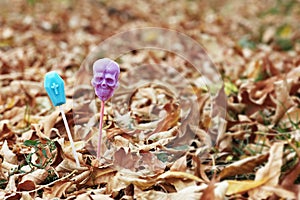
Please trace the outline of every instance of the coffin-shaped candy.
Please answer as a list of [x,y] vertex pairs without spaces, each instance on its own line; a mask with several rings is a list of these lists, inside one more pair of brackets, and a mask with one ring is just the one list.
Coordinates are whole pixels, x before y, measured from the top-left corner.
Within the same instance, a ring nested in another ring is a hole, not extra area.
[[66,103],[66,99],[64,87],[64,83],[63,79],[59,76],[57,72],[53,71],[46,73],[44,80],[44,87],[54,106],[58,106]]

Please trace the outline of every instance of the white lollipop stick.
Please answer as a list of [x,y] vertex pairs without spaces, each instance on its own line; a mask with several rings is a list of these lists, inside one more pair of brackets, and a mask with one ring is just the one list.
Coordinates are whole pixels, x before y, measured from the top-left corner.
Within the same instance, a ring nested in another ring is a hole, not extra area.
[[75,159],[76,165],[78,167],[80,167],[80,164],[77,154],[74,143],[72,137],[67,121],[65,114],[63,110],[62,106],[59,106],[59,107],[62,117],[67,133],[71,146],[73,155]]

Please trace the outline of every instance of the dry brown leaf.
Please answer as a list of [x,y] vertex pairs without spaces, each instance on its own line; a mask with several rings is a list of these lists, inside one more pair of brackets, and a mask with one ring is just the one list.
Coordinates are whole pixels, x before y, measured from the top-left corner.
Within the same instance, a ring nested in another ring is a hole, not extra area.
[[78,175],[73,177],[71,180],[75,182],[73,183],[84,184],[85,184],[88,179],[89,178],[90,178],[91,171],[87,171],[83,172],[79,174]]
[[240,181],[232,180],[223,181],[228,183],[228,188],[226,192],[226,195],[238,194],[239,193],[244,193],[253,189],[257,188],[261,186],[269,180],[267,179],[263,179],[261,180],[254,181],[250,180]]
[[76,197],[76,200],[91,200],[90,195],[91,194],[85,193],[81,194]]
[[176,126],[175,126],[169,130],[165,131],[159,132],[154,133],[149,136],[148,141],[152,141],[154,142],[159,140],[162,139],[170,138],[171,137],[176,136],[176,135],[178,131],[178,127]]
[[232,176],[249,173],[253,171],[256,167],[260,165],[265,161],[267,160],[268,156],[268,154],[261,154],[263,155],[258,155],[245,158],[241,160],[234,162],[233,163],[228,165],[223,169],[219,175],[219,178],[222,179],[226,177]]
[[44,93],[44,89],[42,84],[41,82],[27,81],[21,81],[15,80],[11,82],[11,87],[14,88],[19,88],[21,89],[20,92],[23,92],[29,95],[33,98],[38,94],[40,94]]
[[239,95],[240,102],[246,105],[245,109],[246,115],[250,116],[251,115],[262,109],[266,106],[272,106],[275,104],[271,101],[270,96],[270,94],[274,91],[274,87],[273,82],[279,79],[276,77],[271,77],[271,78],[255,83],[249,81],[245,83],[240,86]]
[[12,193],[10,192],[15,192],[17,191],[16,180],[16,179],[20,176],[15,174],[11,176],[10,176],[6,187],[5,190],[7,192]]
[[2,161],[1,165],[1,169],[2,173],[4,173],[6,178],[8,178],[8,174],[10,174],[17,170],[18,169],[18,165],[16,165],[9,163],[5,161]]
[[295,107],[292,107],[285,112],[283,116],[279,121],[278,124],[282,127],[288,128],[292,128],[293,126],[292,122],[293,123],[297,124],[300,120],[300,108],[293,106]]
[[204,182],[203,180],[198,177],[188,173],[184,172],[170,171],[168,171],[158,176],[158,179],[162,179],[175,178],[186,180],[193,180],[199,182]]
[[298,191],[298,187],[294,185],[295,180],[296,180],[300,173],[300,159],[297,164],[287,173],[282,177],[281,184],[280,184],[283,188],[294,191],[295,192],[296,192]]
[[127,152],[123,149],[125,148],[120,148],[119,150],[115,151],[114,156],[114,164],[123,168],[134,170],[136,164],[140,158],[140,156],[134,155],[129,152],[125,153]]
[[166,193],[152,190],[146,192],[144,192],[136,196],[137,200],[147,200],[151,199],[162,200],[168,200],[170,199]]
[[[45,117],[44,118],[41,122],[41,124],[43,125],[44,131],[44,133],[49,139],[51,135],[51,129],[54,128],[55,124],[62,120],[62,118],[60,116],[60,111],[57,109],[49,115]],[[66,115],[71,111],[72,107],[71,101],[67,100],[66,104],[63,105],[63,109]]]
[[18,162],[16,154],[11,151],[8,146],[7,140],[5,140],[0,151],[0,155],[2,155],[4,159],[4,161],[6,161],[12,164],[18,164]]
[[18,185],[18,190],[21,191],[28,191],[35,190],[37,185],[41,184],[47,177],[49,175],[47,170],[43,169],[37,169],[32,172],[23,176],[21,180]]
[[185,189],[186,187],[195,186],[196,186],[196,182],[192,180],[185,180],[175,179],[175,178],[171,180],[170,183],[175,187],[176,191],[179,191]]
[[43,124],[44,130],[45,135],[49,138],[50,138],[51,129],[53,128],[58,119],[59,114],[60,114],[59,110],[57,110],[55,111],[43,119],[41,123]]
[[215,186],[214,193],[215,199],[216,199],[220,200],[226,198],[225,195],[227,191],[229,186],[227,182],[218,182],[220,183],[216,183]]
[[4,119],[9,119],[11,124],[13,125],[20,121],[22,121],[24,119],[24,115],[26,110],[26,107],[24,106],[22,107],[15,107],[10,110],[5,112],[3,116]]
[[187,168],[186,157],[187,156],[184,156],[180,158],[174,162],[170,169],[170,171],[178,171],[185,172]]
[[51,199],[55,197],[57,197],[59,198],[63,196],[67,193],[67,190],[74,184],[70,181],[65,180],[61,180],[57,182],[56,182],[53,186],[45,188],[44,189],[43,195],[43,199]]
[[101,200],[99,199],[104,200],[112,200],[114,199],[109,196],[111,195],[98,194],[94,194],[96,195],[90,195],[93,200]]
[[141,145],[139,144],[137,145],[139,150],[141,150],[147,152],[151,150],[152,149],[160,148],[161,147],[165,146],[177,137],[175,136],[167,138],[163,138],[157,141],[150,144],[143,145],[142,143]]
[[31,195],[30,192],[22,192],[22,195],[21,200],[36,200],[38,199],[34,199]]
[[25,181],[21,181],[18,185],[18,191],[31,191],[35,189],[36,189],[36,185],[34,181],[28,180],[23,180]]
[[74,157],[67,158],[69,157],[67,157],[55,168],[57,172],[69,172],[74,170],[74,169],[82,171],[80,170],[87,170],[88,168],[84,166],[80,166],[79,168],[77,167],[75,162],[72,158]]
[[180,107],[178,104],[174,103],[169,103],[164,106],[165,111],[166,109],[167,115],[162,121],[158,123],[157,128],[153,131],[154,133],[159,132],[166,131],[173,127],[177,124],[180,117]]
[[290,191],[291,190],[284,189],[278,186],[262,186],[262,190],[267,191],[274,194],[278,197],[286,199],[296,199],[296,197],[295,193]]
[[145,192],[143,192],[137,195],[137,199],[140,200],[147,200],[151,199],[164,200],[171,200],[169,199],[176,200],[188,199],[191,200],[196,200],[200,199],[201,195],[201,193],[200,192],[207,186],[205,185],[203,186],[193,186],[187,187],[177,193],[165,193],[157,191],[152,190]]
[[208,185],[206,189],[203,192],[200,200],[213,200],[218,199],[215,196],[214,189],[215,191],[215,183],[214,178]]
[[114,177],[116,173],[116,170],[108,167],[103,167],[105,168],[94,168],[90,174],[89,173],[89,178],[86,183],[83,184],[91,186],[103,183],[110,183]]
[[129,185],[132,184],[135,186],[136,186],[142,190],[144,190],[154,185],[157,181],[156,175],[143,175],[141,171],[137,173],[127,169],[120,169],[117,173],[113,178],[113,180],[109,186],[109,191],[115,191],[116,188],[121,189],[119,188],[124,188]]
[[21,180],[21,183],[27,181],[31,181],[38,185],[39,184],[41,184],[48,176],[49,175],[47,170],[45,169],[37,169],[32,172],[23,176]]
[[[268,161],[266,165],[258,170],[256,173],[255,181],[266,180],[268,180],[262,185],[271,187],[273,186],[277,186],[279,182],[279,178],[281,173],[281,168],[283,161],[282,162],[283,150],[284,142],[277,142],[272,145],[270,149],[270,153]],[[264,189],[259,187],[250,191],[249,192],[250,197],[256,199],[263,199],[267,198],[273,194],[272,192],[263,190]]]
[[276,99],[274,100],[272,100],[276,102],[276,109],[275,114],[272,118],[272,123],[275,124],[278,122],[287,111],[290,108],[295,104],[289,94],[292,85],[292,81],[290,80],[281,80],[279,81],[274,82]]

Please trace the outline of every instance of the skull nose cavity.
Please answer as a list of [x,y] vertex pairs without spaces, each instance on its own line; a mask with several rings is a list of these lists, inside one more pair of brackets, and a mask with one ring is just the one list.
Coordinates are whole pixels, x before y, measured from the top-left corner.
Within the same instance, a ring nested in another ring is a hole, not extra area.
[[106,88],[107,87],[107,83],[106,82],[104,78],[101,84],[102,87]]

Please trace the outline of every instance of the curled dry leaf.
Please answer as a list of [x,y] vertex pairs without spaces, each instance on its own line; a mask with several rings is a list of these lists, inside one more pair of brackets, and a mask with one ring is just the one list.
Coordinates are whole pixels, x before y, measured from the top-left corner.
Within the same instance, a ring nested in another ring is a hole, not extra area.
[[3,156],[4,160],[4,161],[8,162],[12,164],[18,164],[18,162],[16,154],[11,151],[8,146],[7,140],[5,140],[0,151],[0,155]]
[[171,171],[178,171],[185,172],[187,168],[186,158],[187,160],[186,156],[184,156],[174,162],[171,167],[170,170]]
[[95,168],[92,170],[86,183],[83,184],[90,186],[97,185],[102,183],[109,184],[115,176],[116,174],[116,170],[109,167],[105,167],[101,168]]
[[45,169],[37,169],[32,172],[23,176],[21,180],[21,182],[30,181],[34,182],[36,184],[41,184],[48,176],[49,175],[47,170]]
[[244,193],[248,191],[252,191],[252,190],[257,188],[261,186],[265,183],[266,183],[268,179],[267,178],[263,178],[265,179],[255,181],[257,180],[251,181],[253,180],[240,181],[232,180],[224,181],[228,183],[228,188],[226,192],[226,195],[230,195],[235,194]]
[[112,200],[114,199],[109,196],[111,195],[98,194],[94,194],[96,195],[91,195],[91,198],[94,200],[100,199],[103,200]]
[[[131,172],[127,170],[122,170],[118,172],[114,178],[113,182],[116,187],[110,187],[113,188],[109,191],[114,191],[114,188],[120,188],[124,187],[124,188],[129,185],[132,184],[142,190],[144,190],[151,187],[152,186],[156,183],[156,180],[152,178],[154,177],[140,175],[136,173]],[[125,175],[126,173],[126,177]]]
[[[57,124],[55,123],[61,122],[62,118],[58,116],[60,116],[60,111],[57,109],[49,115],[45,117],[44,118],[41,123],[44,129],[44,133],[49,139],[51,135],[51,129]],[[72,104],[67,100],[66,104],[63,105],[63,109],[66,115],[72,110]],[[64,128],[63,124],[61,127]]]
[[188,173],[184,172],[170,171],[168,171],[158,176],[158,179],[163,179],[174,178],[186,180],[193,180],[199,182],[204,182],[203,180],[198,177]]
[[15,192],[17,191],[16,180],[19,176],[20,175],[13,174],[15,175],[10,176],[6,187],[5,190],[5,191],[10,193]]
[[280,185],[281,186],[285,189],[291,190],[295,192],[297,194],[299,192],[298,188],[299,187],[294,185],[295,180],[296,180],[300,173],[300,159],[297,164],[286,174],[282,177]]
[[[294,106],[289,109],[287,109],[283,116],[278,122],[279,126],[287,128],[291,128],[295,125],[293,124],[297,124],[298,121],[299,123],[300,117],[300,108],[298,108]],[[282,107],[284,105],[283,103]]]
[[215,183],[214,178],[208,185],[204,191],[203,192],[202,197],[201,195],[201,200],[210,200],[219,199],[215,197],[215,192],[214,194],[215,187]]
[[221,200],[225,198],[225,194],[228,188],[228,185],[230,185],[226,182],[221,182],[217,183],[213,180],[215,180],[214,178],[207,186],[203,192],[202,197],[201,195],[201,200]]
[[173,180],[169,182],[171,183],[170,184],[174,186],[177,192],[178,191],[179,191],[191,186],[196,186],[197,184],[197,182],[192,180],[185,180],[175,179],[175,178],[170,180]]
[[290,191],[291,190],[284,189],[278,186],[262,186],[262,190],[275,194],[278,197],[286,199],[297,199],[295,193]]
[[219,178],[222,179],[227,177],[232,176],[249,173],[254,171],[255,168],[260,165],[265,161],[267,160],[268,156],[268,154],[261,154],[263,155],[259,155],[248,157],[230,164],[223,169],[219,175]]
[[[281,174],[281,168],[283,161],[282,162],[283,150],[284,142],[277,142],[272,145],[270,149],[270,153],[268,161],[266,165],[258,170],[256,173],[255,181],[266,180],[268,180],[262,185],[267,186],[277,186],[279,182],[280,172]],[[258,199],[264,199],[270,197],[273,193],[269,191],[267,191],[260,187],[259,187],[249,191],[249,196],[250,194],[251,198]]]
[[201,195],[201,191],[207,186],[190,186],[176,193],[167,193],[151,190],[137,195],[137,199],[144,200],[152,199],[167,200],[172,199],[176,200],[187,199],[192,200],[196,200],[200,199]]
[[54,186],[44,188],[43,197],[43,199],[51,199],[56,197],[60,198],[66,195],[68,191],[73,184],[73,182],[65,180],[61,180],[57,182],[53,185]]
[[36,185],[34,181],[28,180],[23,180],[25,181],[21,181],[18,185],[18,190],[21,191],[31,191],[35,189],[36,189]]
[[276,124],[279,120],[286,112],[286,111],[294,105],[294,103],[292,99],[289,94],[292,85],[292,81],[290,80],[279,80],[281,81],[274,82],[275,90],[276,100],[274,100],[276,103],[276,107],[275,114],[272,118],[273,125],[274,124]]
[[148,171],[148,173],[162,173],[165,167],[165,164],[158,159],[153,153],[145,151],[139,151],[139,153],[131,152],[130,149],[127,153],[124,149],[125,148],[121,148],[115,152],[114,157],[114,165],[135,171],[140,171],[138,170],[145,169],[142,171]]

